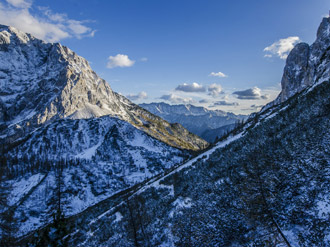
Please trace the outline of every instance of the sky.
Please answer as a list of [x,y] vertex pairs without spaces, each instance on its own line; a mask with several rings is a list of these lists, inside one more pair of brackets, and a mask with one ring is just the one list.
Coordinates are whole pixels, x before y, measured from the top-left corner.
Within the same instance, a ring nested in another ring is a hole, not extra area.
[[164,102],[171,104],[191,104],[243,114],[247,114],[259,110],[261,106],[276,98],[281,89],[280,84],[286,57],[295,44],[301,42],[314,43],[317,29],[323,17],[329,14],[330,2],[326,0],[201,0],[96,0],[89,1],[79,0],[0,0],[0,23],[13,26],[48,42],[60,42],[88,60],[94,71],[108,82],[113,90],[129,98],[135,103]]

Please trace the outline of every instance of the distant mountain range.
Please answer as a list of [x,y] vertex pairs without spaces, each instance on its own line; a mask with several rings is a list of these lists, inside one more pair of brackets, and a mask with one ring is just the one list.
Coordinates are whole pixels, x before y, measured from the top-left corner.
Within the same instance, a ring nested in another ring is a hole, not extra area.
[[2,207],[0,211],[0,240],[6,241],[11,237],[20,237],[48,224],[58,212],[66,217],[79,213],[91,206],[119,192],[136,185],[179,164],[191,156],[191,152],[202,150],[208,146],[207,142],[191,133],[179,124],[172,124],[136,105],[124,97],[112,91],[108,83],[99,77],[90,67],[87,61],[66,47],[59,44],[46,43],[14,28],[0,25],[0,165],[0,199]]
[[[171,124],[113,92],[87,65],[82,58],[58,44],[46,44],[11,27],[1,26],[0,31],[1,110],[0,203],[0,246],[277,246],[330,246],[330,199],[329,195],[330,181],[330,18],[323,18],[317,33],[317,40],[310,46],[303,43],[296,45],[288,56],[282,79],[282,90],[277,99],[263,107],[260,112],[251,114],[245,122],[223,137],[216,143],[205,148],[207,143],[177,124]],[[222,112],[209,113],[207,109],[196,109],[191,106],[181,106],[172,110],[182,116],[204,116],[203,110],[214,117]],[[172,108],[164,105],[164,109],[158,108],[159,112],[170,112]],[[194,158],[191,150],[199,151]]]
[[236,123],[242,121],[247,118],[247,115],[236,115],[232,113],[219,110],[210,110],[206,108],[202,107],[198,107],[190,104],[182,105],[171,105],[161,102],[163,103],[158,103],[140,104],[140,106],[152,113],[166,120],[171,123],[179,123],[193,133],[201,137],[207,141],[211,143],[215,141],[217,137],[221,137],[225,133],[233,129]]

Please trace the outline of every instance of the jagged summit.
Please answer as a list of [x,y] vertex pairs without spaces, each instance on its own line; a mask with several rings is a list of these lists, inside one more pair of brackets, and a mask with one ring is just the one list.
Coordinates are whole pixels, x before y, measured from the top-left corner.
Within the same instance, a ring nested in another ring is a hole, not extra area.
[[19,42],[20,43],[27,43],[31,41],[35,40],[35,39],[31,34],[25,33],[19,30],[14,27],[4,25],[0,24],[1,40],[1,44],[7,44]]
[[155,114],[160,113],[168,115],[174,114],[191,115],[197,116],[202,115],[209,114],[213,116],[225,116],[229,113],[219,110],[208,110],[208,109],[204,107],[196,106],[190,104],[186,104],[170,105],[166,103],[162,102],[158,103],[141,104],[141,106],[145,108],[149,111]]
[[[123,118],[127,117],[127,113],[121,106],[119,100],[105,81],[97,76],[91,68],[86,60],[67,48],[58,43],[54,44],[49,44],[37,39],[30,35],[19,31],[11,27],[1,28],[0,36],[2,41],[0,57],[2,62],[0,68],[3,76],[1,94],[6,96],[1,98],[8,109],[9,120],[13,125],[18,121],[14,117],[21,116],[28,111],[35,111],[30,114],[33,121],[38,124],[46,122],[54,118],[70,117],[77,118],[82,118],[97,117],[110,114],[123,116]],[[13,108],[13,103],[18,104]]]
[[152,136],[172,146],[185,149],[199,150],[204,148],[208,145],[205,141],[190,133],[181,126],[173,125],[137,106],[124,97],[112,91],[110,85],[93,71],[86,59],[78,55],[68,48],[58,43],[46,43],[28,34],[21,32],[15,28],[1,25],[0,30],[0,131],[0,136],[14,140],[41,125],[64,118],[79,119],[85,119],[109,115],[129,122],[139,129],[143,130]]
[[286,64],[281,82],[282,91],[278,97],[271,105],[283,102],[296,93],[313,84],[321,82],[330,77],[330,60],[325,58],[330,58],[330,18],[323,18],[323,19],[318,29],[316,41],[310,46],[305,43],[300,43],[296,45],[287,58]]

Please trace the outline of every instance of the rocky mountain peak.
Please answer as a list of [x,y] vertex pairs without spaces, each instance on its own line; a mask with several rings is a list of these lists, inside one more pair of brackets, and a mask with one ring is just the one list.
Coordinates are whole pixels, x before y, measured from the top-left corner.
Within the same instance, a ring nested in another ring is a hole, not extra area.
[[[81,118],[97,117],[110,114],[115,112],[123,115],[123,111],[117,111],[118,100],[116,100],[110,86],[93,71],[86,60],[75,53],[68,48],[57,43],[53,44],[46,43],[33,37],[32,35],[21,32],[14,28],[2,26],[0,36],[2,40],[0,54],[1,61],[0,66],[0,72],[2,76],[2,87],[0,93],[1,99],[7,110],[7,114],[9,118],[4,120],[13,124],[29,119],[30,125],[42,124],[53,119],[66,117]],[[103,108],[104,103],[108,105],[107,109]]]
[[323,18],[323,19],[318,29],[317,34],[317,38],[318,40],[323,39],[329,40],[330,30],[330,17],[326,17],[328,18]]
[[86,119],[105,116],[112,116],[128,122],[152,136],[175,147],[197,150],[208,146],[207,142],[190,133],[181,126],[172,125],[129,101],[124,97],[112,91],[110,85],[93,71],[87,60],[77,54],[68,48],[58,43],[47,43],[20,31],[15,28],[1,25],[0,30],[0,136],[14,140],[21,137],[40,126],[63,118],[80,119]]
[[323,18],[317,32],[317,37],[314,43],[310,46],[305,43],[300,43],[295,46],[288,56],[284,70],[283,76],[281,81],[282,91],[278,97],[271,105],[280,103],[286,101],[290,97],[307,87],[315,83],[320,83],[330,78],[329,70],[330,62],[330,18]]
[[294,94],[302,89],[306,85],[303,85],[303,80],[306,75],[308,67],[309,54],[310,48],[308,44],[304,43],[298,43],[290,53],[286,61],[286,65],[284,71],[281,83],[282,90],[281,95],[281,101],[283,102]]
[[22,32],[17,29],[13,27],[2,25],[0,25],[0,44],[8,44],[22,43],[27,44],[27,43],[32,41],[36,39],[31,35],[23,32]]

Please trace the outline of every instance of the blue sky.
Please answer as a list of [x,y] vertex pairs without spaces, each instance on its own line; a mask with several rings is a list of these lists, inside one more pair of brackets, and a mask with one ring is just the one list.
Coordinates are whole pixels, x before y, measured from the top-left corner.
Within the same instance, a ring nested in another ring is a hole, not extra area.
[[246,114],[257,110],[259,106],[265,104],[276,97],[280,89],[279,85],[285,63],[285,57],[294,44],[301,41],[311,43],[315,40],[316,30],[323,17],[327,15],[330,5],[327,0],[239,0],[235,1],[219,0],[201,0],[197,1],[175,0],[95,0],[91,1],[75,0],[58,0],[54,1],[38,0],[0,0],[0,23],[11,25],[48,41],[62,43],[87,59],[95,71],[103,78],[109,82],[113,90],[127,96],[137,103],[159,101],[170,103],[191,103],[215,109],[221,109]]

